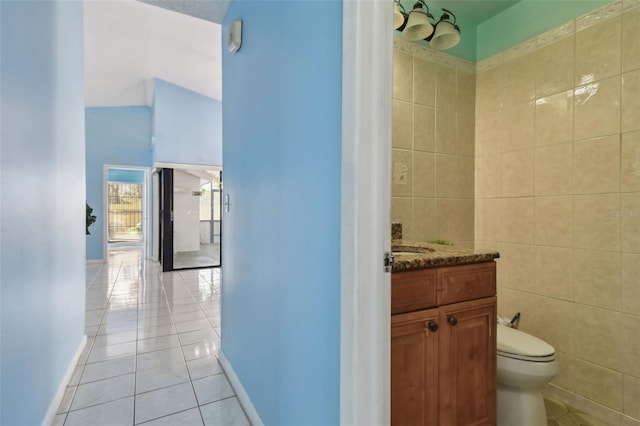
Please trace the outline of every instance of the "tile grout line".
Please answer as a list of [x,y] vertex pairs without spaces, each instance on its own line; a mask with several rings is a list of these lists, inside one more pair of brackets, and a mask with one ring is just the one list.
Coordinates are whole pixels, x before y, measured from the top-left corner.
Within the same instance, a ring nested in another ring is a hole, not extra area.
[[[213,401],[207,404],[210,404],[228,399],[235,398],[237,399],[237,393],[235,389],[228,379],[223,367],[220,365],[222,373],[229,384],[233,392],[233,395],[229,397],[223,398],[217,401]],[[243,406],[238,401],[238,405],[250,426],[251,424],[249,418]],[[209,321],[213,328],[214,332],[218,337],[221,342],[221,336],[216,332],[215,328],[209,319],[209,318],[205,313],[205,315]],[[219,358],[218,354],[215,354],[215,357],[219,365]],[[214,283],[209,281],[209,285],[213,287]],[[190,293],[192,293],[192,289],[187,286]],[[202,409],[200,412],[204,423],[204,418],[202,415]],[[202,310],[202,308],[199,301],[198,304]],[[198,408],[200,409],[201,405],[199,403]],[[184,282],[184,279],[181,275],[181,277]],[[220,272],[221,275],[221,269]]]
[[[191,386],[196,403],[196,407],[200,416],[203,425],[205,425],[204,417],[200,408],[200,405],[191,374],[189,370],[188,366],[184,352],[182,341],[175,325],[174,315],[171,311],[171,319],[173,327],[176,329],[176,334],[178,339],[180,351],[183,358]],[[161,285],[166,297],[166,290],[163,282],[161,282]],[[181,274],[178,273],[178,275],[183,282],[184,286],[184,280]],[[187,288],[189,292],[193,297],[191,293],[191,289]],[[195,299],[197,303],[197,299],[193,298]]]
[[[87,363],[92,351],[96,336],[94,335],[91,340],[91,342],[87,354],[86,358],[82,362],[82,366],[80,376],[73,392],[65,418],[63,425],[67,422],[74,401],[77,395],[78,389],[81,384],[82,377],[84,373]],[[107,299],[107,305],[110,301],[112,292],[113,292],[113,286],[109,283],[111,290],[109,297]],[[101,325],[103,320],[106,312],[106,305],[103,309],[103,313],[101,317],[100,323]],[[97,274],[86,289],[87,291],[96,280]],[[120,267],[118,267],[118,272],[114,280],[114,284],[120,272]],[[85,318],[86,316],[86,308],[85,310]],[[102,271],[102,265],[100,269]],[[99,330],[100,325],[97,329]],[[83,408],[88,408],[87,406]],[[77,411],[76,409],[72,411]]]

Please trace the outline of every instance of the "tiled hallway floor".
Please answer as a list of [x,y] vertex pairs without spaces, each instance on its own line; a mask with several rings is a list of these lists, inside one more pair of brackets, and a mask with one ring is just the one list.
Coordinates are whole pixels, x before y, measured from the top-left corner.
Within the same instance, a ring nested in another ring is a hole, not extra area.
[[86,331],[88,342],[67,389],[56,418],[56,425],[183,425],[249,425],[248,421],[217,359],[220,342],[220,268],[162,273],[158,264],[144,260],[141,248],[119,248],[110,250],[108,264],[87,267]]

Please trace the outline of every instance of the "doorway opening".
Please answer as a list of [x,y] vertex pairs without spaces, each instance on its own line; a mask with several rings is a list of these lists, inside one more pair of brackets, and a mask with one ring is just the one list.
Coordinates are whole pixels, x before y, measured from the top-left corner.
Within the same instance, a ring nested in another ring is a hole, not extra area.
[[160,255],[163,271],[215,267],[221,266],[221,229],[222,211],[221,207],[222,175],[220,169],[194,168],[164,168],[160,170],[160,238],[161,242]]
[[148,189],[148,180],[149,168],[113,165],[105,165],[104,176],[104,215],[106,219],[104,225],[104,234],[105,254],[110,246],[119,245],[142,245],[146,248],[148,241],[148,222],[147,217],[149,197],[147,193]]
[[130,183],[116,182],[108,181],[108,243],[121,242],[142,242],[142,183]]

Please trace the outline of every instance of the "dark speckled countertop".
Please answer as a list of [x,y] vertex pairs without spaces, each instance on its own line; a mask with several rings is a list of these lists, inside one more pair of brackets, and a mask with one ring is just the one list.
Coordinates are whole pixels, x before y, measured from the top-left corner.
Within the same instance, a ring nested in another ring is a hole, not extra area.
[[500,257],[499,253],[495,251],[485,250],[475,250],[458,248],[451,246],[427,243],[398,239],[392,240],[392,250],[394,254],[393,272],[424,269],[441,266],[451,266],[461,264],[476,263],[490,261]]

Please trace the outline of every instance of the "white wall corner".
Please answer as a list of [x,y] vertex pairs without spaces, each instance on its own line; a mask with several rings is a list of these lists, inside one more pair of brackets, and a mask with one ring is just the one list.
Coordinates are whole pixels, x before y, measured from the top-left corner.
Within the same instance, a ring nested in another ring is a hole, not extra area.
[[390,221],[391,181],[391,121],[393,42],[392,14],[393,2],[382,1],[368,2],[345,0],[343,4],[342,167],[341,199],[342,205],[341,230],[341,336],[340,383],[340,425],[390,425],[390,274],[383,271],[383,254],[391,248]]
[[74,373],[77,364],[87,344],[87,336],[84,335],[78,347],[56,392],[53,398],[42,422],[42,426],[49,426],[53,424],[59,407],[61,403],[68,385]]
[[247,393],[234,370],[230,362],[221,350],[218,355],[218,359],[228,379],[236,394],[238,399],[252,426],[265,426],[252,403]]

